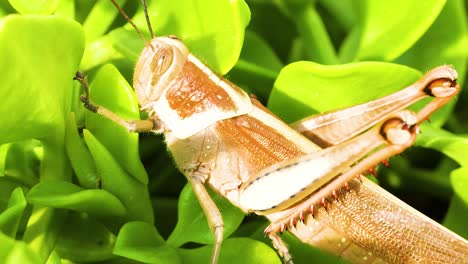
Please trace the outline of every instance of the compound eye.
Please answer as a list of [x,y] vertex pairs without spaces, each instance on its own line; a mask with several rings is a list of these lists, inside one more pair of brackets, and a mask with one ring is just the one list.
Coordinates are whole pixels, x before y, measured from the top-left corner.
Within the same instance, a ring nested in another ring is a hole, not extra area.
[[151,62],[150,67],[153,78],[152,79],[152,85],[155,85],[159,80],[162,75],[169,69],[172,64],[174,55],[173,50],[169,47],[162,47],[155,53]]

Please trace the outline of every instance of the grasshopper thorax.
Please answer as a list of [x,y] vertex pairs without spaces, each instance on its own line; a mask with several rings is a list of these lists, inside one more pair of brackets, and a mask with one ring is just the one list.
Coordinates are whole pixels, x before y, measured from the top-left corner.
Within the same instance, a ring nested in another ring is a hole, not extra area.
[[213,72],[205,65],[188,51],[187,47],[178,39],[174,37],[156,37],[146,45],[136,65],[134,76],[134,88],[142,110],[148,112],[150,116],[159,120],[164,128],[164,132],[170,132],[178,138],[183,139],[191,136],[214,124],[218,121],[249,113],[253,108],[252,104],[248,95],[238,87]]

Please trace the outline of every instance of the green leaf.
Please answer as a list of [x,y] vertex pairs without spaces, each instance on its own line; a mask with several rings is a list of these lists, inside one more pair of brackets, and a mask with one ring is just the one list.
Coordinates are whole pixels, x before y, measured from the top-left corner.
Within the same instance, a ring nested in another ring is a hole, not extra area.
[[[70,177],[71,172],[64,151],[63,141],[64,137],[65,119],[69,112],[72,92],[73,77],[77,69],[84,47],[84,39],[81,27],[76,21],[56,16],[26,16],[12,15],[3,18],[0,22],[0,74],[2,78],[2,89],[0,89],[0,98],[9,98],[0,105],[0,113],[9,113],[1,115],[0,120],[2,127],[0,134],[0,143],[25,140],[34,138],[41,139],[44,147],[44,154],[41,165],[40,176],[42,181],[54,179],[64,179]],[[35,208],[30,219],[23,236],[23,240],[30,244],[31,249],[38,254],[45,263],[53,248],[57,233],[60,228],[64,213],[42,208]]]
[[27,199],[29,203],[51,207],[68,209],[86,213],[99,218],[106,217],[121,217],[125,215],[127,211],[119,199],[107,191],[97,189],[87,190],[66,181],[48,181],[46,182],[42,182],[34,186],[27,194]]
[[39,174],[39,165],[42,158],[42,146],[39,141],[32,139],[34,140],[27,140],[19,142],[8,144],[8,148],[4,166],[5,168],[5,175],[8,177],[17,181],[23,185],[30,186],[34,185],[38,182]]
[[8,207],[9,202],[10,204],[11,193],[18,187],[23,187],[24,189],[24,186],[20,185],[17,181],[9,177],[2,176],[1,178],[0,176],[0,211],[6,210]]
[[465,163],[461,168],[452,171],[450,176],[451,182],[454,188],[454,191],[465,205],[466,213],[468,213],[468,167]]
[[468,166],[468,137],[458,136],[453,134],[443,129],[437,128],[427,124],[423,124],[422,129],[423,133],[418,136],[417,145],[420,146],[437,150],[443,153],[453,159],[461,165],[464,166]]
[[[320,249],[310,246],[310,245],[299,240],[289,232],[286,232],[281,235],[281,239],[285,242],[292,257],[294,263],[308,263],[312,259],[318,263],[332,263],[334,264],[349,263],[349,262],[337,256],[332,255],[329,253]],[[265,223],[258,224],[251,227],[250,238],[260,241],[268,245],[272,244],[272,240],[265,236],[264,231],[268,223],[264,222]],[[250,225],[253,222],[249,222]],[[245,227],[245,223],[244,225],[241,227]]]
[[[282,263],[275,250],[261,242],[247,238],[231,238],[224,241],[221,248],[219,260],[219,263],[245,263],[252,264],[259,263],[257,264],[266,263]],[[188,264],[205,263],[209,263],[211,255],[212,246],[206,246],[196,249],[177,249],[183,260],[182,262]]]
[[[144,184],[148,183],[148,177],[139,157],[138,148],[138,133],[129,133],[125,128],[106,118],[90,111],[86,111],[85,118],[85,123],[86,127],[109,151],[118,163],[129,173]],[[115,66],[109,64],[102,67],[97,74],[90,86],[90,98],[93,103],[106,108],[114,113],[124,119],[131,120],[139,119],[139,112],[138,103],[134,92],[132,88],[121,75]]]
[[86,71],[98,66],[108,63],[115,62],[115,60],[124,57],[120,53],[113,48],[113,39],[108,35],[106,35],[93,42],[88,44],[86,48],[80,66],[81,70]]
[[9,0],[10,4],[20,13],[25,14],[49,14],[53,13],[56,9],[61,0],[37,0],[33,1],[23,0]]
[[230,81],[253,93],[258,97],[264,101],[268,98],[270,91],[277,76],[283,65],[282,63],[272,49],[266,42],[253,32],[247,30],[240,58],[232,70],[227,75]]
[[278,55],[283,62],[287,61],[291,53],[291,45],[295,38],[296,39],[298,34],[295,28],[295,21],[278,7],[278,1],[272,1],[268,0],[266,1],[260,0],[262,1],[247,1],[252,14],[251,20],[247,29],[256,33],[268,42],[268,43]]
[[67,121],[65,133],[65,146],[69,159],[77,178],[80,185],[86,188],[96,188],[98,185],[98,180],[95,165],[91,155],[89,151],[86,147],[82,139],[78,133],[78,129],[76,125],[74,113],[70,113]]
[[[190,50],[204,62],[208,64],[210,68],[222,74],[224,74],[232,68],[238,59],[242,46],[244,35],[244,31],[250,19],[250,12],[246,3],[242,0],[227,1],[213,0],[194,1],[189,0],[175,1],[153,1],[149,2],[149,13],[155,34],[159,36],[174,35],[178,37],[188,46]],[[130,36],[122,30],[118,30],[112,34],[115,39],[115,44],[117,49],[125,54],[130,60],[135,61],[138,57],[144,45],[143,41],[127,41]],[[146,24],[142,10],[139,11],[133,19],[140,29],[146,29]],[[130,38],[136,39],[136,33],[135,33]],[[133,45],[129,48],[128,44]]]
[[40,259],[37,254],[34,253],[24,242],[20,241],[16,241],[12,238],[11,238],[0,232],[0,258],[4,264],[28,263],[34,264],[37,263],[41,263]]
[[[93,41],[104,34],[108,30],[112,23],[119,14],[118,10],[114,6],[111,1],[107,0],[98,0],[93,6],[88,15],[83,23],[83,29],[87,38],[86,37],[87,44]],[[123,6],[127,0],[118,0],[116,1],[119,6]]]
[[464,216],[468,216],[468,137],[457,136],[442,129],[427,125],[423,127],[423,132],[418,139],[417,143],[421,146],[437,150],[443,153],[454,160],[462,166],[450,173],[450,179],[455,193],[451,200],[450,206],[445,218],[444,224],[453,230],[466,238],[468,235],[466,228],[466,221]]
[[[422,2],[418,1],[408,1],[402,0],[387,2],[369,0],[357,1],[357,7],[362,18],[361,29],[360,45],[356,53],[356,60],[379,60],[390,61],[396,58],[411,47],[427,30],[435,20],[444,6],[446,0],[431,0]],[[397,9],[391,7],[398,7]]]
[[11,144],[6,143],[8,144],[1,144],[0,147],[0,176],[4,176],[5,174],[5,167],[6,159],[9,149],[11,145]]
[[[459,235],[468,240],[468,231],[466,227],[466,220],[468,217],[468,204],[458,196],[454,195],[451,200],[448,210],[443,222],[444,226],[455,232]],[[463,177],[463,183],[466,187],[467,180],[466,179],[466,175],[468,175],[468,170],[465,168],[452,172],[451,177],[456,180],[458,178]]]
[[83,133],[85,141],[95,161],[98,174],[101,180],[102,189],[108,191],[117,197],[124,205],[127,210],[129,220],[141,220],[149,223],[153,223],[153,214],[148,192],[147,185],[142,183],[133,177],[126,173],[123,169],[110,153],[88,130],[84,130]]
[[0,231],[9,236],[13,238],[15,237],[26,206],[26,200],[23,193],[22,189],[18,187],[11,193],[10,198],[7,209],[0,213]]
[[55,252],[57,251],[53,251],[47,260],[46,264],[62,264],[62,263],[60,256]]
[[117,255],[147,263],[175,263],[182,263],[176,250],[170,246],[166,245],[163,238],[160,235],[154,226],[144,222],[129,222],[121,228],[116,243],[113,253]]
[[[283,66],[283,64],[272,49],[267,42],[254,32],[247,30],[245,33],[245,37],[244,44],[242,48],[241,57],[238,63],[240,62],[251,65],[252,67],[256,66],[265,69],[266,71],[270,71],[269,76],[275,78]],[[254,72],[260,75],[262,74],[266,74],[261,71],[256,71]]]
[[291,254],[295,263],[307,263],[310,259],[314,259],[317,263],[325,263],[342,264],[351,263],[344,259],[337,256],[332,255],[329,253],[324,251],[317,248],[312,247],[309,245],[299,240],[288,232],[281,237],[289,247]]
[[431,126],[424,126],[421,134],[417,142],[419,146],[425,147],[437,150],[443,153],[459,163],[462,167],[452,172],[451,176],[451,180],[454,190],[461,199],[468,205],[468,176],[462,173],[467,171],[468,165],[468,138],[454,135],[442,129],[435,128]]
[[72,212],[68,216],[58,238],[55,249],[61,258],[70,260],[79,263],[101,261],[111,259],[115,257],[112,253],[114,246],[116,237],[101,223],[86,214],[76,212]]
[[[212,244],[214,241],[214,236],[210,230],[206,217],[189,183],[187,184],[182,191],[179,198],[178,213],[178,219],[177,224],[167,241],[171,246],[178,247],[188,242],[195,242],[205,244]],[[235,231],[242,221],[244,217],[244,213],[238,208],[231,204],[229,201],[209,190],[210,195],[220,211],[224,222],[224,230],[223,237],[226,238]]]
[[[111,62],[116,59],[122,58],[121,54],[113,48],[113,42],[107,33],[117,18],[121,18],[117,8],[108,0],[100,0],[94,2],[90,9],[85,11],[87,13],[79,15],[85,15],[86,17],[83,23],[83,27],[86,37],[86,47],[80,67],[84,71],[91,69],[96,66]],[[127,0],[117,0],[116,3],[123,7]],[[83,4],[82,2],[78,8],[83,8]],[[138,4],[139,2],[132,1]]]
[[328,66],[303,61],[290,64],[282,69],[277,79],[269,99],[268,108],[287,122],[292,122],[318,112],[323,112],[346,107],[369,101],[387,95],[412,83],[422,75],[417,71],[401,65],[377,62],[367,62]]
[[330,36],[328,33],[323,20],[314,4],[314,1],[283,1],[284,5],[293,13],[289,16],[295,21],[300,40],[303,59],[314,61],[323,64],[337,64],[338,62],[335,49],[331,41]]
[[[464,81],[465,75],[468,52],[468,35],[466,23],[467,23],[466,16],[463,5],[463,1],[455,0],[453,1],[448,1],[439,16],[434,23],[424,35],[404,54],[397,61],[400,63],[416,68],[423,72],[440,65],[449,64],[453,66],[460,74],[457,82],[462,85]],[[431,119],[431,121],[440,120],[439,126],[449,117],[451,113],[456,101],[452,100],[448,105],[437,111]]]
[[2,76],[2,89],[0,89],[0,98],[10,98],[0,105],[0,112],[10,114],[1,116],[2,129],[0,133],[0,143],[16,141],[24,139],[53,137],[57,136],[54,131],[64,129],[64,123],[69,107],[72,89],[73,77],[77,69],[83,50],[83,33],[79,24],[71,20],[58,17],[36,16],[26,16],[10,15],[0,21],[0,76]]
[[[435,67],[445,64],[451,64],[458,72],[465,73],[468,53],[468,41],[466,19],[466,15],[463,8],[463,1],[456,0],[454,1],[448,1],[435,21],[424,35],[405,53],[397,61],[417,69],[423,72]],[[457,81],[463,84],[464,74],[461,74]]]

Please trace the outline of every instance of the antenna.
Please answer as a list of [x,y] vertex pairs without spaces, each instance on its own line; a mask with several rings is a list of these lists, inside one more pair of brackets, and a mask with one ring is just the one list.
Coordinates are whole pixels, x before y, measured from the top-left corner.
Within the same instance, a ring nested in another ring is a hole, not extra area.
[[[129,17],[115,1],[116,0],[110,0],[124,18],[131,24],[136,31],[140,37],[145,43],[146,45],[151,46],[150,44],[143,35],[141,31],[140,30]],[[148,16],[146,10],[146,2],[147,1],[143,0],[145,7],[145,15],[147,19],[147,23],[149,23]],[[151,29],[151,35],[153,38],[153,33]]]
[[145,17],[147,24],[149,30],[151,35],[151,38],[154,38],[155,37],[154,34],[149,17],[147,8],[147,4],[146,0],[142,0],[143,7],[144,11]]

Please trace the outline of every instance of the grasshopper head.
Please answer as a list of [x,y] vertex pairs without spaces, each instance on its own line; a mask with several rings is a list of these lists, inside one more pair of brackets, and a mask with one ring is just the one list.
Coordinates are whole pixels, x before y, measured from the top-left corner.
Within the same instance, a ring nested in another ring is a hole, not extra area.
[[181,41],[173,37],[156,37],[144,49],[137,63],[134,74],[134,88],[142,110],[148,112],[151,117],[160,121],[162,128],[161,132],[170,132],[178,138],[182,139],[192,136],[218,121],[245,114],[251,111],[253,107],[249,96],[238,87],[214,73],[198,59],[192,55]]
[[143,109],[148,105],[158,100],[165,89],[169,87],[169,83],[178,75],[187,59],[187,57],[190,53],[186,47],[181,41],[174,37],[158,37],[151,40],[150,45],[146,46],[139,58],[135,68],[133,80],[134,80],[133,86],[135,90],[138,100]]

